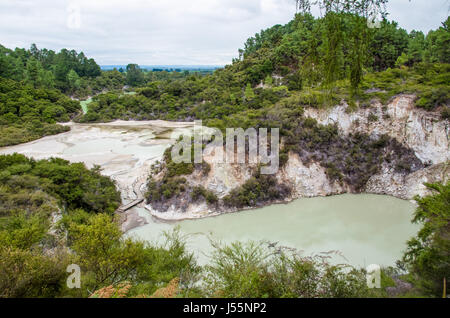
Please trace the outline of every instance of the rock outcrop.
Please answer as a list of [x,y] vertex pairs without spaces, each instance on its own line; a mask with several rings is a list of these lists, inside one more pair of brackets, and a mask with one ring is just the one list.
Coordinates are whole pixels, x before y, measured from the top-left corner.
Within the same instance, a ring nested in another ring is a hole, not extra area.
[[[430,112],[414,107],[414,95],[401,95],[394,98],[385,106],[378,102],[373,102],[371,106],[350,112],[348,105],[344,104],[336,106],[330,109],[321,109],[309,108],[305,110],[304,116],[313,118],[323,125],[336,124],[341,134],[346,135],[357,132],[373,136],[387,135],[393,138],[406,147],[413,150],[417,158],[424,164],[425,168],[408,174],[396,172],[384,164],[378,174],[371,176],[362,192],[389,195],[404,199],[411,199],[416,195],[427,195],[427,190],[423,182],[447,182],[449,178],[449,120],[441,120],[438,113]],[[331,180],[327,177],[326,169],[317,162],[304,163],[296,153],[289,153],[287,163],[279,169],[276,177],[279,182],[290,186],[292,190],[290,197],[284,199],[287,201],[303,197],[326,196],[352,192],[350,185]],[[244,184],[252,175],[252,167],[236,164],[220,164],[215,162],[212,156],[208,156],[203,159],[210,164],[211,168],[207,176],[196,173],[186,177],[188,183],[193,186],[200,185],[213,192],[221,199],[232,190]],[[173,219],[196,218],[214,215],[219,213],[235,211],[235,209],[220,212],[212,210],[204,203],[200,204],[190,203],[182,212],[173,207],[166,211],[157,211],[149,205],[145,207],[155,216],[165,219]]]
[[134,228],[142,226],[149,223],[147,221],[144,217],[139,216],[138,212],[135,210],[129,210],[120,215],[120,225],[122,232],[126,232]]
[[445,162],[450,160],[449,144],[449,124],[448,120],[441,120],[439,112],[429,112],[414,106],[415,95],[401,95],[394,98],[387,106],[383,106],[380,102],[373,102],[371,106],[366,108],[360,108],[356,111],[350,113],[346,104],[340,105],[328,110],[324,110],[311,108],[306,109],[304,115],[315,119],[321,124],[336,124],[342,133],[347,134],[354,132],[362,132],[372,135],[379,135],[386,134],[396,139],[405,146],[414,150],[417,157],[424,163],[428,163],[435,164]]
[[[379,174],[371,177],[365,187],[365,192],[370,193],[390,195],[404,199],[410,199],[417,195],[425,195],[429,193],[423,183],[428,182],[449,181],[449,174],[448,163],[450,159],[449,142],[449,120],[441,120],[439,112],[429,112],[414,106],[415,95],[401,95],[396,97],[386,106],[375,101],[369,108],[361,108],[354,112],[348,112],[348,105],[340,105],[328,110],[321,110],[309,108],[305,112],[305,116],[316,119],[320,124],[336,124],[342,134],[347,134],[357,132],[361,132],[371,135],[379,135],[386,134],[395,139],[408,148],[412,149],[416,156],[428,167],[407,175],[396,173],[391,169],[384,166]],[[377,120],[370,120],[371,116]]]

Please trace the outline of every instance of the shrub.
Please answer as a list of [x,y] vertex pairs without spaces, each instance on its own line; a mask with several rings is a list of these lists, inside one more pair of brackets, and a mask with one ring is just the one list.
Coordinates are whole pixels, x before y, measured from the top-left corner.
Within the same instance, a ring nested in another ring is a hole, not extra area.
[[169,199],[185,191],[186,178],[181,178],[175,177],[177,178],[164,177],[161,181],[157,182],[154,179],[150,178],[147,184],[147,190],[146,197],[148,203],[161,201]]
[[450,89],[446,86],[440,86],[434,88],[428,89],[419,94],[416,102],[416,106],[423,108],[427,110],[432,110],[439,106],[448,105],[450,101]]
[[365,275],[363,271],[341,265],[333,266],[318,257],[303,257],[295,253],[291,253],[279,246],[275,252],[261,243],[251,241],[247,243],[234,242],[226,246],[215,245],[215,250],[212,255],[211,265],[206,266],[205,289],[208,297],[242,298],[299,298],[337,297],[341,298],[350,297],[367,297],[371,294],[367,287]]
[[282,199],[289,195],[291,190],[289,187],[283,184],[279,184],[275,176],[271,175],[265,175],[259,174],[259,168],[254,175],[241,186],[233,190],[226,196],[223,199],[225,205],[240,208],[251,206],[257,206],[269,202]]
[[211,205],[216,204],[217,204],[219,200],[217,196],[212,191],[208,190],[201,186],[197,186],[195,187],[194,187],[191,193],[191,197],[193,201],[197,201],[201,198],[205,199],[207,203]]
[[34,298],[44,297],[49,298],[60,297],[65,285],[67,277],[66,268],[70,263],[68,254],[57,254],[53,256],[45,256],[35,252],[11,248],[1,247],[0,250],[0,297],[17,298],[36,297]]
[[[429,190],[434,192],[430,195],[422,198],[417,196],[415,199],[418,204],[414,217],[413,222],[421,224],[422,228],[415,237],[411,238],[408,242],[408,247],[402,259],[399,263],[400,267],[410,271],[414,278],[419,288],[426,294],[438,297],[442,297],[443,293],[443,282],[444,278],[448,278],[450,271],[449,257],[450,243],[449,229],[450,223],[450,183],[444,184],[425,184]],[[446,293],[448,295],[450,289],[448,283]]]
[[446,120],[450,119],[450,108],[449,106],[445,106],[441,112],[441,118],[445,120]]
[[375,115],[376,114],[370,113],[368,117],[368,121],[371,122],[376,122],[380,119]]

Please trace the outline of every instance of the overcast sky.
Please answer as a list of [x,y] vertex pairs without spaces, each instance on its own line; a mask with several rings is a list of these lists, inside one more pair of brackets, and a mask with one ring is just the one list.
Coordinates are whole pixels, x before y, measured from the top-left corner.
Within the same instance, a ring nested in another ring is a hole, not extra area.
[[[86,0],[0,0],[0,44],[9,48],[22,47],[29,48],[32,42],[39,46],[59,51],[62,48],[74,49],[94,58],[101,65],[136,63],[143,65],[168,64],[197,65],[222,65],[230,63],[247,38],[262,30],[275,24],[286,24],[295,14],[295,0],[289,0]],[[399,22],[401,26],[409,31],[413,29],[427,32],[440,26],[448,15],[450,0],[390,0],[388,8],[390,18]]]

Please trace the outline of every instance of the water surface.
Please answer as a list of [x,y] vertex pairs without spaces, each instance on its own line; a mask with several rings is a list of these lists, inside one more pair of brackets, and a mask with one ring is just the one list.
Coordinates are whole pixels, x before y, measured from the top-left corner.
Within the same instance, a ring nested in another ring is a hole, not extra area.
[[344,195],[319,198],[302,198],[287,204],[274,205],[262,208],[196,220],[188,220],[171,223],[162,223],[152,219],[144,209],[140,209],[140,214],[148,217],[149,224],[129,231],[127,235],[135,238],[159,242],[163,241],[161,233],[179,225],[183,234],[197,234],[189,237],[188,246],[204,265],[208,260],[208,255],[212,249],[207,236],[219,241],[227,243],[235,241],[261,240],[275,242],[282,245],[296,248],[303,251],[304,255],[309,255],[336,250],[340,251],[344,257],[335,256],[332,262],[349,263],[355,266],[366,266],[373,263],[387,266],[392,265],[400,258],[406,246],[406,241],[417,232],[418,226],[410,223],[415,206],[410,202],[387,196],[363,194],[357,195]]

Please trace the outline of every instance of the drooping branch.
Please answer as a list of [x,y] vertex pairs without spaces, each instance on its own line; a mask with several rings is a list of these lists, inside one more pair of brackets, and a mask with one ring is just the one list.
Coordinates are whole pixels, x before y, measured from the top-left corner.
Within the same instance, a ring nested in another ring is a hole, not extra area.
[[349,15],[353,17],[351,21],[352,25],[352,29],[347,35],[350,42],[351,57],[350,74],[350,80],[352,92],[356,92],[362,80],[363,68],[366,61],[367,54],[366,49],[369,34],[368,29],[373,27],[376,19],[383,18],[387,16],[386,7],[388,0],[296,0],[297,12],[304,13],[311,13],[312,7],[318,7],[324,15],[321,20],[323,24],[326,35],[325,50],[325,54],[323,62],[324,78],[324,83],[330,90],[335,82],[339,78],[339,74],[342,67],[342,47],[344,39],[343,15]]
[[389,0],[296,0],[296,10],[301,13],[310,13],[312,7],[318,7],[326,13],[332,12],[339,13],[349,13],[358,15],[366,18],[378,16],[385,17],[386,15],[386,5]]

